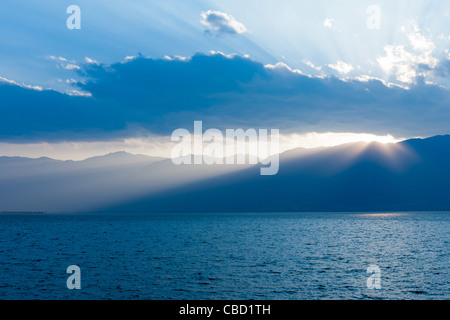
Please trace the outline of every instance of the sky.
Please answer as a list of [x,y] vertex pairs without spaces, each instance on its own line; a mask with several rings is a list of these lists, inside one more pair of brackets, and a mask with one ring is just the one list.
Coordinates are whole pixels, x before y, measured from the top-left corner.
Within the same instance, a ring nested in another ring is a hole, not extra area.
[[[137,0],[123,1],[3,0],[0,6],[0,155],[78,159],[118,151],[168,156],[171,147],[170,134],[177,128],[193,129],[193,122],[200,119],[208,128],[280,128],[283,150],[299,147],[317,147],[356,141],[396,142],[402,139],[449,133],[450,113],[450,34],[449,29],[450,3],[444,0],[422,1],[260,1],[163,1]],[[80,9],[79,28],[69,28],[74,11],[66,11],[73,4]]]

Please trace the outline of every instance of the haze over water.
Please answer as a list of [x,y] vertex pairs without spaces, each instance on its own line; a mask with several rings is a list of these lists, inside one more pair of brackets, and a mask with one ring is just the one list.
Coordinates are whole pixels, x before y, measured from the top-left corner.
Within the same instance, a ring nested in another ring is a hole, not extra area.
[[[450,212],[374,213],[254,213],[118,215],[90,215],[0,214],[0,299],[288,299],[450,299],[450,294]],[[78,265],[81,269],[81,290],[68,290],[66,268],[71,265]],[[368,289],[366,283],[368,276],[366,269],[373,264],[379,266],[381,273],[381,290]]]

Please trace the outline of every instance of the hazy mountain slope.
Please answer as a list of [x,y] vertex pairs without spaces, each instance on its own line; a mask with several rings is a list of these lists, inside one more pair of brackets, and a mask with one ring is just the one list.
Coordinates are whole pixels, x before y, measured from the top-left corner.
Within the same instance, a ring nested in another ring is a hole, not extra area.
[[188,187],[179,188],[143,198],[114,208],[119,211],[130,212],[173,211],[349,211],[362,210],[366,211],[379,210],[450,210],[450,136],[440,136],[422,140],[418,139],[406,141],[395,145],[369,144],[358,143],[306,152],[290,151],[280,156],[280,172],[275,176],[260,176],[257,167],[237,173],[193,184]]
[[13,157],[0,157],[0,211],[48,211],[52,212],[91,211],[106,206],[112,205],[156,192],[179,186],[244,168],[247,166],[177,166],[167,159],[128,154],[123,152],[87,159],[83,161],[60,161],[46,158],[32,159]]
[[0,211],[44,211],[57,212],[80,211],[148,212],[165,211],[294,211],[450,210],[450,136],[440,136],[422,140],[416,139],[393,145],[355,143],[329,148],[291,150],[280,155],[280,172],[274,176],[260,176],[259,166],[201,165],[174,165],[171,160],[130,154],[121,152],[79,161],[59,161],[46,158],[32,159],[13,157],[0,157]]

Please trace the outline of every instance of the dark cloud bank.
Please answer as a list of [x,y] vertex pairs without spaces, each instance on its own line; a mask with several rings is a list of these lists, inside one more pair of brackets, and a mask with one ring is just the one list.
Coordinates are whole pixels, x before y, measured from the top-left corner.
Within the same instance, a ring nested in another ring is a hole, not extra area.
[[111,139],[136,135],[148,132],[165,135],[180,127],[192,128],[194,120],[203,120],[205,127],[226,128],[280,128],[282,133],[294,132],[359,132],[405,136],[426,136],[448,133],[450,120],[450,92],[442,87],[426,84],[420,79],[408,90],[393,86],[387,86],[378,80],[362,81],[345,81],[335,77],[323,78],[313,78],[292,71],[283,66],[269,68],[248,58],[218,54],[197,54],[189,59],[152,59],[140,57],[125,63],[118,63],[109,66],[86,64],[79,72],[89,80],[84,84],[78,84],[79,88],[92,93],[91,97],[72,96],[49,90],[39,91],[0,81],[0,141],[35,141],[90,140]]

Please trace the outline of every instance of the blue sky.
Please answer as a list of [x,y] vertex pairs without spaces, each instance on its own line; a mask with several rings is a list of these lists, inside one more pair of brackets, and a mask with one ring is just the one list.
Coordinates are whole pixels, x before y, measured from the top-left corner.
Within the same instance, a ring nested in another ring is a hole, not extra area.
[[[46,151],[68,152],[67,145],[89,143],[117,143],[111,148],[123,149],[125,139],[165,137],[180,126],[191,126],[194,120],[204,120],[212,127],[277,127],[286,135],[330,132],[387,135],[404,138],[448,133],[449,111],[450,35],[449,31],[450,5],[448,1],[148,1],[141,0],[125,1],[7,1],[0,2],[0,83],[1,105],[0,154],[44,155]],[[81,30],[68,30],[66,8],[73,3],[81,8]],[[31,151],[44,143],[48,147],[41,152]],[[63,142],[67,148],[55,151]]]

